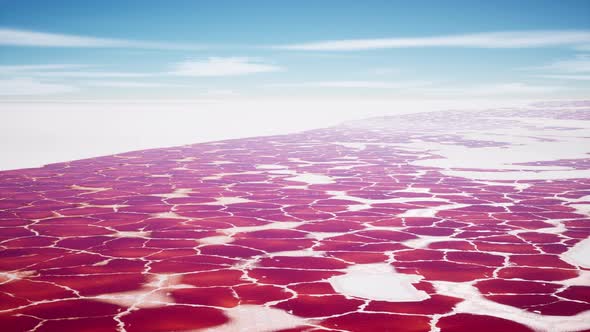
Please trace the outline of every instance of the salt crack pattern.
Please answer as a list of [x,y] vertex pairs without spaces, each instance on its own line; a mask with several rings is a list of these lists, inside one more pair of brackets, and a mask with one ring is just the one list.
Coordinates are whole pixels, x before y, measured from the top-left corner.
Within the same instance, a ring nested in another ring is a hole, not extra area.
[[[506,109],[481,112],[438,112],[374,119],[290,135],[242,139],[142,151],[49,165],[42,168],[0,172],[0,325],[3,331],[236,331],[576,331],[590,329],[590,177],[590,158],[540,159],[501,165],[495,159],[493,168],[457,168],[440,144],[474,152],[519,149],[532,142],[589,142],[590,104],[539,104],[529,109]],[[505,137],[493,139],[497,131],[526,133],[512,143]],[[510,178],[519,171],[527,173],[526,179]]]

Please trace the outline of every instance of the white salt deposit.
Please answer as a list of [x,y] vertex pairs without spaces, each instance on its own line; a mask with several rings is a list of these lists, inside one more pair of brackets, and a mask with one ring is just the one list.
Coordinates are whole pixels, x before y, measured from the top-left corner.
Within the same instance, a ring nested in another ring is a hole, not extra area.
[[184,157],[186,158],[178,159],[173,159],[173,161],[180,162],[189,162],[197,160],[197,158],[195,157]]
[[158,213],[153,213],[149,215],[153,218],[176,219],[188,219],[188,218],[180,216],[174,212],[162,212]]
[[410,187],[406,188],[405,189],[396,191],[397,192],[403,192],[420,193],[430,193],[430,188],[411,187]]
[[296,250],[292,251],[286,251],[269,253],[268,257],[269,256],[272,257],[276,256],[295,257],[319,257],[323,256],[324,251],[304,250]]
[[[306,101],[299,98],[239,98],[230,100],[200,97],[192,100],[122,100],[108,100],[30,101],[30,99],[0,102],[0,107],[4,112],[0,127],[0,148],[4,156],[0,160],[0,169],[5,170],[39,166],[45,164],[151,148],[166,147],[235,138],[283,134],[336,125],[344,121],[362,119],[371,116],[394,115],[446,109],[473,109],[473,105],[484,108],[512,105],[526,105],[526,100],[446,99],[415,100],[394,98],[312,98]],[[197,160],[189,157],[180,159],[187,162]],[[173,128],[176,130],[160,130],[163,128]]]
[[[398,217],[435,217],[437,212],[445,210],[457,209],[470,206],[466,204],[448,204],[446,205],[436,206],[432,207],[416,209],[410,209],[401,214],[398,214]],[[432,198],[428,200],[433,200]]]
[[255,166],[258,169],[269,169],[267,170],[282,169],[287,168],[287,166],[280,165],[274,164],[260,164]]
[[8,272],[1,272],[0,270],[0,284],[1,284],[15,280],[17,280],[25,278],[36,274],[36,272],[34,271],[28,271]]
[[516,179],[521,180],[556,180],[563,179],[586,178],[590,178],[590,170],[577,170],[555,171],[537,171],[539,172],[527,171],[489,172],[463,171],[446,170],[448,171],[443,171],[444,175],[486,180],[512,180]]
[[208,176],[201,178],[204,180],[217,180],[221,179],[226,176],[237,175],[255,174],[259,174],[264,173],[261,171],[244,171],[246,172],[232,173],[219,173]]
[[[327,191],[327,195],[328,194],[332,196],[329,198],[336,199],[354,201],[361,204],[353,204],[348,206],[348,211],[358,211],[367,209],[371,208],[372,204],[400,203],[404,203],[418,201],[423,201],[426,199],[423,197],[419,197],[415,198],[411,197],[395,197],[395,191],[392,195],[392,198],[380,199],[370,199],[347,195],[346,192],[340,191]],[[422,188],[415,188],[415,192],[412,188],[408,188],[397,192],[401,192],[428,193],[428,188],[425,192]],[[435,197],[430,197],[426,200],[431,201],[448,202],[448,200]]]
[[266,224],[257,226],[249,226],[235,227],[228,229],[221,230],[230,233],[238,233],[258,231],[264,230],[275,229],[289,229],[297,227],[303,224],[305,222],[271,222]]
[[176,188],[172,193],[160,194],[152,194],[151,196],[161,197],[166,199],[173,198],[178,198],[189,197],[189,195],[188,194],[192,192],[192,189],[188,188]]
[[152,232],[146,231],[118,231],[111,235],[109,235],[113,237],[132,238],[149,238],[151,233]]
[[281,169],[277,170],[272,170],[267,172],[271,174],[284,175],[296,175],[297,173],[296,171],[285,169]]
[[103,191],[109,190],[112,188],[102,187],[90,187],[75,185],[70,186],[71,189],[76,190],[87,191],[91,193],[95,193]]
[[498,317],[517,322],[528,326],[537,331],[552,332],[562,332],[581,331],[590,329],[590,310],[571,316],[541,315],[523,310],[516,307],[501,304],[484,298],[479,292],[477,288],[468,283],[459,283],[443,281],[432,281],[438,294],[460,298],[465,300],[456,305],[454,312],[459,313],[465,313]]
[[204,205],[228,205],[232,204],[243,203],[252,202],[251,200],[239,197],[218,197],[215,202],[204,203]]
[[[514,118],[501,118],[505,120],[513,120],[516,126],[511,128],[499,128],[484,132],[476,131],[463,131],[457,133],[467,140],[481,140],[508,143],[508,146],[492,147],[470,147],[418,140],[407,144],[399,144],[400,148],[412,150],[428,150],[443,158],[419,160],[411,163],[419,166],[436,167],[444,169],[443,173],[447,175],[487,180],[541,180],[579,178],[585,178],[590,177],[590,170],[577,170],[568,167],[533,165],[515,165],[515,163],[525,163],[563,159],[577,159],[586,158],[590,152],[590,147],[587,143],[587,138],[590,134],[590,121],[577,120],[573,121],[569,120]],[[473,168],[479,171],[460,171],[461,168]],[[551,127],[569,127],[570,130],[559,130]]]
[[417,290],[412,284],[420,281],[422,276],[397,273],[393,267],[385,263],[378,263],[376,264],[361,264],[348,267],[345,274],[329,278],[328,281],[337,292],[346,296],[357,297],[365,299],[394,302],[410,302],[421,301],[429,298],[429,295],[423,291]]
[[213,332],[267,332],[281,330],[285,330],[308,324],[305,319],[292,315],[282,310],[263,306],[249,305],[240,305],[233,308],[225,309],[225,314],[231,319],[226,324],[207,329],[204,331]]
[[585,268],[590,268],[590,237],[579,242],[567,251],[561,255],[561,259],[573,265],[578,266]]
[[335,182],[331,177],[319,174],[307,173],[302,173],[304,174],[299,174],[293,177],[287,178],[285,180],[300,182],[303,182],[309,185],[318,184],[330,184]]
[[332,144],[340,145],[345,147],[355,149],[360,151],[366,149],[366,148],[368,144],[355,142],[333,142]]
[[578,213],[586,216],[590,216],[590,202],[586,204],[578,203],[570,204],[569,206],[574,208],[577,214]]
[[530,185],[532,184],[522,183],[521,183],[517,181],[504,182],[486,181],[475,181],[478,183],[494,186],[511,186],[520,191],[527,189],[532,186]]
[[430,236],[420,235],[420,237],[418,238],[409,240],[402,242],[402,244],[408,247],[416,249],[424,248],[428,246],[432,243],[447,241],[461,241],[461,239],[453,238],[452,237]]
[[198,239],[198,242],[202,244],[214,245],[231,243],[233,240],[233,238],[229,236],[225,235],[220,235],[218,236],[212,236]]
[[346,234],[348,232],[311,232],[305,237],[309,238],[313,238],[321,241],[322,240],[327,238],[334,237]]
[[174,299],[168,294],[170,289],[194,288],[194,286],[180,283],[181,276],[177,275],[159,274],[151,276],[150,282],[146,284],[138,290],[124,292],[101,294],[94,297],[95,300],[132,308],[149,308],[160,307],[175,303]]
[[291,229],[300,226],[305,222],[271,222],[266,224],[255,226],[247,226],[235,227],[224,229],[219,230],[219,232],[224,234],[208,237],[198,239],[199,243],[204,244],[224,244],[233,242],[233,236],[238,233],[252,232],[257,231],[273,229]]

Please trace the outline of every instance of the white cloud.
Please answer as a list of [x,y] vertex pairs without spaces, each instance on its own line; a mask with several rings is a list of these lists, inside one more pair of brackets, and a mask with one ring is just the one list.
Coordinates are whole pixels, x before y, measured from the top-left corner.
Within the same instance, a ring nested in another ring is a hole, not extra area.
[[42,64],[20,65],[10,65],[0,66],[0,74],[6,74],[33,77],[64,78],[94,78],[98,79],[103,78],[134,78],[168,76],[192,76],[196,77],[219,76],[231,76],[280,71],[284,69],[276,65],[265,63],[257,59],[242,57],[212,57],[205,60],[184,61],[175,64],[172,71],[148,72],[102,71],[94,70],[72,70],[78,68],[91,67],[87,65],[63,64]]
[[578,46],[590,43],[590,31],[584,30],[551,30],[547,31],[514,31],[435,36],[427,37],[403,38],[361,39],[333,40],[275,46],[274,48],[292,50],[315,51],[348,51],[378,49],[424,47],[459,47],[482,48],[520,48],[566,46]]
[[322,88],[355,88],[378,89],[399,89],[426,86],[432,84],[429,82],[418,81],[398,82],[376,81],[358,81],[320,81],[312,82],[272,84],[268,86],[275,87],[299,87]]
[[443,84],[426,81],[402,81],[398,82],[392,81],[318,81],[316,82],[288,83],[269,84],[268,87],[275,87],[320,88],[349,89],[371,89],[380,90],[387,95],[393,96],[415,98],[451,98],[455,99],[474,98],[514,98],[519,99],[533,97],[537,98],[556,93],[569,92],[565,87],[556,85],[537,85],[519,82],[510,82],[487,84],[477,84],[457,86],[450,86]]
[[54,77],[63,78],[67,77],[76,78],[121,78],[144,77],[156,76],[160,75],[164,75],[167,73],[149,72],[116,72],[92,70],[79,70],[81,69],[91,67],[97,67],[93,65],[73,64],[29,64],[25,65],[0,65],[0,74],[6,74],[33,77]]
[[262,63],[251,58],[239,57],[212,57],[205,60],[187,61],[177,64],[171,73],[175,75],[188,76],[233,76],[269,72],[274,72],[284,70],[280,67],[275,65]]
[[0,65],[0,73],[12,73],[10,74],[16,73],[34,71],[59,70],[68,69],[73,69],[80,68],[89,67],[88,65],[74,64],[36,64],[32,65]]
[[525,83],[515,82],[511,82],[509,83],[504,83],[484,85],[465,89],[467,93],[484,95],[487,94],[524,94],[522,95],[531,94],[540,94],[549,93],[561,90],[565,88],[558,86],[534,85]]
[[80,78],[119,78],[146,77],[160,75],[160,73],[125,72],[86,71],[78,70],[74,69],[93,67],[89,65],[71,64],[32,64],[30,65],[6,65],[0,66],[0,74],[5,74],[15,76],[39,77]]
[[590,80],[590,54],[577,54],[574,58],[562,60],[558,60],[543,66],[524,68],[524,70],[533,70],[537,72],[534,76],[535,77],[550,79],[569,80],[586,81]]
[[148,82],[126,81],[97,81],[93,82],[85,82],[86,85],[93,86],[104,87],[127,88],[156,88],[177,87],[186,87],[186,85],[174,84],[162,83]]
[[549,64],[545,66],[540,67],[537,69],[543,69],[552,71],[572,73],[585,72],[590,72],[590,55],[586,54],[579,54],[574,59],[564,60],[559,60]]
[[400,72],[400,70],[396,68],[385,67],[382,67],[378,68],[374,68],[369,70],[369,74],[370,73],[374,75],[386,75],[395,74]]
[[84,78],[119,78],[142,77],[146,77],[160,75],[159,73],[152,73],[130,72],[111,72],[89,71],[50,71],[46,72],[37,72],[27,73],[30,75],[45,77],[61,77]]
[[209,89],[211,90],[206,90],[203,94],[204,96],[223,97],[228,97],[237,96],[240,94],[239,93],[233,90],[229,89]]
[[536,96],[565,91],[565,88],[560,86],[535,85],[519,82],[508,82],[506,83],[500,83],[477,85],[460,87],[438,88],[432,88],[422,89],[421,91],[431,95],[450,97],[462,96],[481,97],[497,96],[502,97],[515,97],[522,98],[530,96]]
[[4,28],[0,28],[0,45],[11,46],[48,47],[70,47],[93,48],[135,48],[158,49],[201,49],[204,47],[196,45],[140,41],[120,39],[97,38],[93,37],[62,34],[41,32],[25,30]]
[[552,79],[571,80],[586,81],[590,81],[590,75],[568,75],[557,74],[553,75],[535,75],[535,77],[546,78]]
[[29,95],[44,95],[68,93],[77,91],[77,88],[67,85],[42,82],[28,78],[13,78],[11,79],[4,79],[0,80],[0,95],[6,96]]

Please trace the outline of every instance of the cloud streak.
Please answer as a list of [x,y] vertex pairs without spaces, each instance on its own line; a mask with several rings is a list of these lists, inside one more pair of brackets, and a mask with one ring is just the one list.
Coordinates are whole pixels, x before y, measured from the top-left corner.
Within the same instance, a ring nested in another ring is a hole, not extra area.
[[10,65],[0,66],[0,75],[23,76],[41,78],[92,78],[96,79],[107,78],[121,78],[168,77],[180,76],[197,77],[237,76],[260,73],[283,71],[285,69],[273,64],[265,63],[257,59],[245,57],[212,57],[202,60],[193,60],[174,63],[170,67],[171,69],[167,71],[143,72],[110,71],[88,70],[74,70],[91,66],[86,65],[64,64],[41,64],[19,65]]
[[555,61],[545,66],[540,67],[539,69],[551,70],[552,71],[572,73],[585,72],[590,72],[590,55],[586,54],[579,54],[575,58],[566,60],[561,60]]
[[60,84],[46,83],[28,78],[14,78],[10,79],[0,79],[0,95],[5,96],[39,95],[46,95],[70,93],[78,91],[78,89],[72,86]]
[[281,71],[284,69],[275,65],[262,63],[254,59],[243,57],[211,57],[206,60],[201,60],[185,61],[177,64],[171,73],[175,75],[184,76],[208,77],[217,76],[234,76],[259,73],[264,73]]
[[586,81],[590,80],[590,54],[578,54],[574,58],[554,61],[546,65],[537,67],[523,68],[525,70],[533,70],[541,73],[532,76],[535,77],[549,79],[551,79],[581,81]]
[[88,65],[74,64],[35,64],[33,65],[0,65],[0,74],[7,73],[17,73],[35,71],[43,71],[62,70],[66,69],[67,70],[89,67]]
[[162,88],[173,87],[177,88],[182,87],[188,87],[188,85],[174,84],[163,83],[149,82],[127,81],[95,81],[91,82],[85,82],[86,85],[90,86],[103,87],[126,88]]
[[427,86],[431,84],[430,82],[417,81],[399,82],[375,81],[362,81],[357,80],[353,81],[321,81],[313,82],[291,83],[282,83],[267,85],[271,87],[291,87],[314,88],[349,88],[372,89],[399,89],[419,87]]
[[274,46],[275,49],[307,51],[353,51],[381,49],[430,47],[453,47],[476,48],[523,48],[569,46],[578,46],[590,43],[590,30],[550,30],[544,31],[538,30],[536,31],[511,31],[435,36],[427,37],[401,38],[361,39],[333,40],[294,44],[280,45]]
[[28,75],[42,77],[51,77],[84,78],[121,78],[144,77],[157,76],[162,74],[158,73],[134,72],[112,72],[90,71],[49,71],[45,72],[41,71],[39,72],[33,72],[27,73]]
[[205,48],[199,45],[172,43],[141,41],[121,39],[100,38],[85,36],[41,32],[26,30],[4,28],[0,28],[0,46],[44,47],[63,47],[86,48],[132,48],[155,49],[199,50]]
[[545,78],[552,79],[568,80],[585,81],[590,81],[590,75],[567,75],[557,74],[553,75],[549,74],[551,75],[535,75],[535,77]]
[[537,85],[520,82],[505,82],[503,83],[496,83],[476,85],[460,87],[438,88],[428,88],[417,91],[427,94],[444,97],[470,96],[477,97],[487,97],[491,96],[508,97],[525,97],[542,95],[559,92],[563,92],[565,88],[561,86],[545,85]]

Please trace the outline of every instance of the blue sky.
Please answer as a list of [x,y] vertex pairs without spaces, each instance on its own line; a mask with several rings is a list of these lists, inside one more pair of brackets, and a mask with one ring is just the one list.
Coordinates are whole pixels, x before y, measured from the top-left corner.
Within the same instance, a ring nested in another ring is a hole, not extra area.
[[590,1],[173,1],[40,1],[0,1],[0,99],[185,98],[296,97],[425,98],[509,98],[546,99],[587,97],[590,86]]

